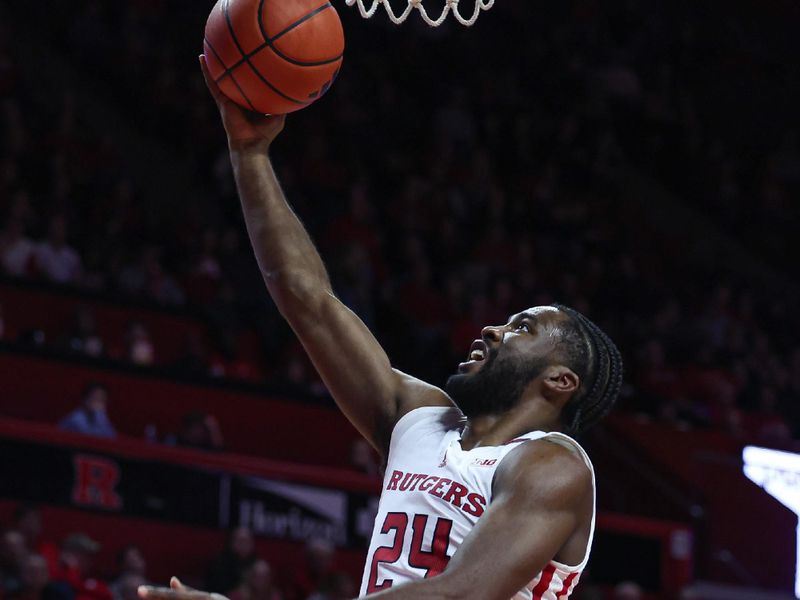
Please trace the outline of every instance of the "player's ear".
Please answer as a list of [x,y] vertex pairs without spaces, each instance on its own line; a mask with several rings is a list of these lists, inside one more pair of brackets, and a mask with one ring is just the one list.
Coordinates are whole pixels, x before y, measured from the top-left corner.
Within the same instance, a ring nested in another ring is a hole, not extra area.
[[578,388],[580,384],[580,379],[578,375],[568,367],[561,365],[547,367],[542,380],[545,396],[554,400],[563,398],[567,401]]

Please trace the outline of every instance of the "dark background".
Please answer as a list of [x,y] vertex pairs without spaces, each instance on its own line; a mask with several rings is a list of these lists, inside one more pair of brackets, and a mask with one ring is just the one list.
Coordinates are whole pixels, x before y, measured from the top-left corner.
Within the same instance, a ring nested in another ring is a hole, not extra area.
[[[689,524],[697,537],[695,579],[790,590],[791,559],[780,576],[768,576],[712,532],[725,527],[693,516],[690,508],[634,508],[637,493],[659,504],[649,473],[710,510],[715,501],[692,469],[711,453],[738,473],[740,447],[748,442],[794,451],[800,431],[800,360],[797,271],[800,175],[799,6],[793,2],[499,2],[470,29],[450,23],[432,31],[414,15],[401,27],[390,25],[382,12],[368,22],[339,4],[347,41],[343,70],[329,93],[314,106],[292,115],[272,152],[284,190],[321,250],[339,296],[371,326],[397,366],[441,385],[481,329],[527,306],[558,301],[580,309],[605,329],[624,353],[627,374],[614,435],[640,462],[627,482],[624,450],[614,454],[608,434],[585,441],[609,474],[602,508]],[[196,406],[220,418],[229,453],[347,467],[351,430],[330,433],[332,452],[324,457],[280,443],[258,445],[258,425],[286,432],[299,425],[267,407],[275,398],[317,411],[333,404],[266,294],[246,239],[217,115],[196,65],[210,2],[148,0],[112,2],[77,0],[71,3],[0,2],[0,257],[27,238],[31,249],[22,262],[0,264],[0,340],[3,350],[55,384],[6,380],[0,408],[9,417],[57,423],[88,379],[130,377],[178,391],[176,384],[198,386]],[[136,396],[148,388],[112,384],[109,411],[120,434],[141,438],[152,423],[159,441],[177,429],[194,396],[186,391],[175,404],[138,410]],[[54,246],[61,228],[81,267],[66,274],[43,263],[40,249]],[[649,426],[664,432],[666,461],[641,451]],[[670,465],[668,447],[694,434],[698,451]]]

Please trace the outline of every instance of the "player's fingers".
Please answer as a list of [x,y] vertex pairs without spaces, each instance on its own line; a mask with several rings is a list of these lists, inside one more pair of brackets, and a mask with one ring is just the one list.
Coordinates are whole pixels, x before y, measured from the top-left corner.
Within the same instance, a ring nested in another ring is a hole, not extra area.
[[210,74],[208,68],[205,55],[200,54],[199,58],[200,66],[206,84],[212,96],[218,105],[222,100],[222,93]]
[[271,118],[273,124],[274,130],[274,134],[277,135],[283,130],[285,125],[286,115],[282,114],[283,115],[277,115]]
[[185,589],[183,590],[149,586],[141,586],[137,589],[139,597],[143,600],[226,600],[225,597],[218,594],[211,594],[201,591]]
[[170,588],[177,591],[197,591],[185,585],[176,577],[174,575],[170,580]]

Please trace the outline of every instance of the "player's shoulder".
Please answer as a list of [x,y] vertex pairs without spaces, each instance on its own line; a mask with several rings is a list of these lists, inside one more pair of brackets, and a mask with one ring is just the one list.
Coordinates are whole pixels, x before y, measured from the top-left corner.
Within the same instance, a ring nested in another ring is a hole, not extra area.
[[543,437],[522,443],[505,457],[496,471],[493,483],[494,496],[506,494],[525,497],[539,501],[547,500],[555,502],[579,503],[593,494],[593,476],[590,468],[579,452]]

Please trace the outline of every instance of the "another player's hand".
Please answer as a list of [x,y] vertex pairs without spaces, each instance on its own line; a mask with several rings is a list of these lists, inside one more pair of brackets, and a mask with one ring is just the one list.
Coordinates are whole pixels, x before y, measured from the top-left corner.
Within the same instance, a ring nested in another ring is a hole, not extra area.
[[210,593],[190,588],[182,584],[177,577],[171,577],[169,588],[148,586],[140,586],[138,589],[139,598],[143,600],[229,600],[225,596],[215,593]]
[[267,149],[283,128],[285,120],[285,115],[267,116],[243,109],[224,95],[214,81],[209,72],[204,55],[200,55],[199,59],[202,72],[207,86],[219,109],[231,148],[241,149],[251,147]]

